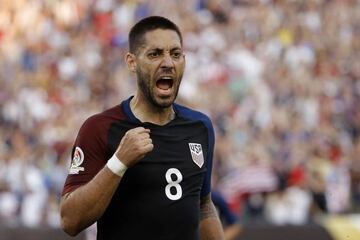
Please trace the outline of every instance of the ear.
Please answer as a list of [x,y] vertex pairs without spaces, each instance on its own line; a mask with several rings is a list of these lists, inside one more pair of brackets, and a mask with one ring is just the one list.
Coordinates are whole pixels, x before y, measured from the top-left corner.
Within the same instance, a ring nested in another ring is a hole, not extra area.
[[125,59],[125,60],[127,64],[127,66],[130,71],[135,73],[136,71],[136,61],[135,57],[136,58],[134,54],[130,53],[127,53]]

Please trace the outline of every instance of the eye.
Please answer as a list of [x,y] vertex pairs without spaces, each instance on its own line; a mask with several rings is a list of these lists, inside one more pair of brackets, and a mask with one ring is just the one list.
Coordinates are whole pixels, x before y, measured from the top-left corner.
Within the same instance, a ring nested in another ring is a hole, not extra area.
[[160,56],[158,55],[160,55],[158,51],[152,51],[154,52],[149,52],[147,56],[150,58],[155,58]]
[[176,51],[172,52],[171,56],[175,59],[179,59],[182,55],[182,52],[180,51]]

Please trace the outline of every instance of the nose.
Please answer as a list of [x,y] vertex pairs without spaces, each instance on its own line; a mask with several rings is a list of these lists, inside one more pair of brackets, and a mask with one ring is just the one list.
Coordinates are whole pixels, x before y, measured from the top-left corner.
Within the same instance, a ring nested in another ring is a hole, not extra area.
[[161,63],[161,68],[172,68],[174,67],[174,63],[172,58],[171,58],[170,54],[166,53],[165,53]]

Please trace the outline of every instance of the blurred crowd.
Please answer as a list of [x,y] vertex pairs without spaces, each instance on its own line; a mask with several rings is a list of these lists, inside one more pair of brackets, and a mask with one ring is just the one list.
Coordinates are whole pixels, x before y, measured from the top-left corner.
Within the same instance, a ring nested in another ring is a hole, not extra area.
[[207,113],[212,119],[216,132],[213,189],[221,194],[242,222],[266,222],[279,225],[309,223],[326,214],[340,214],[360,211],[360,0],[156,0],[152,1],[136,0],[6,0],[0,2],[0,225],[35,227],[42,225],[59,227],[59,200],[70,162],[70,152],[78,130],[83,121],[92,114],[117,104],[134,92],[136,82],[123,61],[127,48],[127,35],[130,28],[140,18],[150,15],[160,15],[170,18],[179,25],[183,33],[187,65],[178,98],[179,102]]

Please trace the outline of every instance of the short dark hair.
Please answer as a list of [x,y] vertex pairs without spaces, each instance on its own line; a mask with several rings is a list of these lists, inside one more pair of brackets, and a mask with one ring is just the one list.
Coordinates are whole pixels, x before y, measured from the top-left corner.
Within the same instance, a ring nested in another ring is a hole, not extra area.
[[144,40],[144,36],[148,31],[152,31],[158,29],[167,29],[175,31],[178,35],[180,39],[180,43],[182,44],[182,35],[177,25],[168,19],[164,17],[158,16],[151,16],[143,19],[136,23],[131,29],[129,33],[129,51],[135,55],[137,51],[139,46],[144,43],[145,39]]

